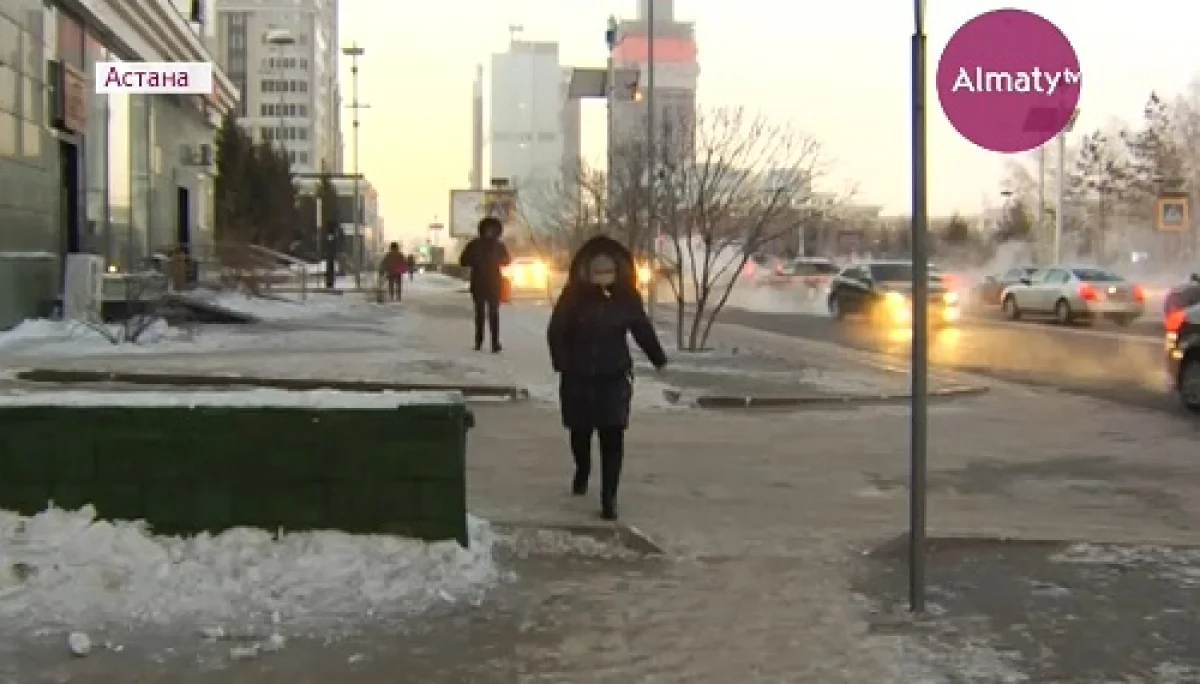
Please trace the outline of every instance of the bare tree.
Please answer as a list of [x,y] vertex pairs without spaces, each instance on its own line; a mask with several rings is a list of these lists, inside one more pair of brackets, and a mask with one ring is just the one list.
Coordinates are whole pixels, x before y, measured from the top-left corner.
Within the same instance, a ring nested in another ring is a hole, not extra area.
[[[818,140],[738,108],[720,108],[680,120],[665,120],[658,160],[662,167],[658,174],[656,217],[667,246],[659,250],[669,272],[668,281],[675,297],[677,341],[681,350],[700,350],[706,345],[717,317],[727,302],[749,260],[766,246],[794,229],[796,211],[811,200],[813,183],[826,172]],[[624,195],[640,188],[647,155],[620,154],[624,176],[613,188],[612,202],[624,224],[627,239],[636,246],[651,242],[643,236],[647,211],[633,211],[637,203],[628,201]]]
[[552,182],[525,189],[519,193],[518,210],[527,226],[531,245],[542,258],[562,265],[589,238],[604,231],[605,202],[607,178],[604,172],[581,163],[578,167]]

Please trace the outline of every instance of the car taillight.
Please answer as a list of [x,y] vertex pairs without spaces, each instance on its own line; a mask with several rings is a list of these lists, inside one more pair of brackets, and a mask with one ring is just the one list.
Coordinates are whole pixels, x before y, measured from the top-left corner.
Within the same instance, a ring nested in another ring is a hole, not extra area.
[[1134,285],[1132,289],[1132,293],[1135,300],[1139,302],[1145,302],[1145,291],[1143,287],[1139,285]]
[[1082,283],[1079,288],[1078,293],[1081,299],[1085,301],[1093,301],[1097,299],[1097,293],[1093,286],[1087,283]]
[[1166,332],[1176,334],[1182,329],[1187,317],[1186,310],[1182,309],[1175,309],[1167,314],[1164,319],[1164,325]]

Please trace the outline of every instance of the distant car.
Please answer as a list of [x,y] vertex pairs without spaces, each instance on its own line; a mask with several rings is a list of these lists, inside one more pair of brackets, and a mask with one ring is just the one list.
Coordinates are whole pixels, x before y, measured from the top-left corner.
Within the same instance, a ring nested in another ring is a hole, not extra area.
[[[832,279],[827,305],[831,315],[840,320],[849,315],[866,315],[870,321],[891,325],[909,325],[912,320],[912,283],[913,265],[907,261],[871,261],[857,263],[846,267]],[[928,312],[931,324],[938,327],[957,322],[961,316],[957,294],[946,287],[942,273],[931,269],[929,288]]]
[[1131,283],[1118,274],[1099,268],[1057,266],[1038,270],[1015,285],[1007,287],[1002,295],[1002,306],[1005,313],[1012,321],[1027,316],[1052,316],[1060,324],[1069,324],[1078,321],[1090,322],[1103,317],[1125,327],[1144,315],[1145,293],[1141,286]]
[[1176,311],[1186,309],[1200,304],[1200,274],[1193,274],[1188,282],[1170,289],[1164,299],[1164,316],[1169,316]]
[[535,290],[541,292],[546,291],[549,286],[550,271],[546,264],[541,259],[534,257],[518,257],[513,259],[511,264],[503,269],[503,275],[509,280],[511,288],[515,291],[520,290]]
[[838,267],[831,259],[820,257],[801,257],[778,264],[772,282],[789,287],[798,286],[804,288],[805,294],[811,298],[827,290],[833,279],[840,272]]
[[1009,269],[999,274],[988,275],[973,288],[971,295],[971,304],[983,307],[995,306],[999,307],[1002,302],[1002,296],[1006,288],[1020,284],[1022,278],[1030,278],[1037,269],[1032,267],[1019,267]]
[[1184,309],[1178,309],[1165,318],[1166,334],[1167,368],[1170,379],[1184,406],[1192,412],[1200,413],[1200,304]]

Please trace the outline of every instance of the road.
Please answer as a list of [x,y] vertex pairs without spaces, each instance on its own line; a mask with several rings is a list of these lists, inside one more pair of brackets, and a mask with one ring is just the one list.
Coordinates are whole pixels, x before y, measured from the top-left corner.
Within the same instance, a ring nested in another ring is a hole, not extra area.
[[[1163,360],[1163,335],[1160,322],[1141,321],[1125,329],[1099,323],[1093,327],[1063,327],[1041,322],[1011,322],[994,313],[970,317],[954,328],[935,332],[930,342],[930,362],[938,367],[961,370],[999,379],[1047,387],[1156,410],[1182,411],[1168,389]],[[762,313],[729,307],[721,316],[721,320],[781,334],[836,343],[846,347],[906,358],[910,353],[910,331],[880,329],[855,320],[837,322],[822,314]]]

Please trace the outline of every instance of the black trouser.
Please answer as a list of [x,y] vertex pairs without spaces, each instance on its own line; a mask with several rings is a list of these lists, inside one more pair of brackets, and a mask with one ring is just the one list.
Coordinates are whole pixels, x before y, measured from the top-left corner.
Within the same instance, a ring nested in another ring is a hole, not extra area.
[[403,280],[401,275],[389,275],[387,278],[389,299],[393,301],[397,301],[401,300],[403,287]]
[[483,343],[485,318],[490,332],[491,341],[494,348],[499,346],[499,297],[488,294],[473,294],[475,342],[476,347],[481,347]]
[[575,428],[570,431],[570,442],[572,453],[576,466],[576,482],[586,483],[591,472],[592,458],[591,448],[593,432],[598,432],[601,458],[601,498],[604,503],[609,504],[615,502],[623,463],[624,441],[624,429],[616,427],[604,428]]

